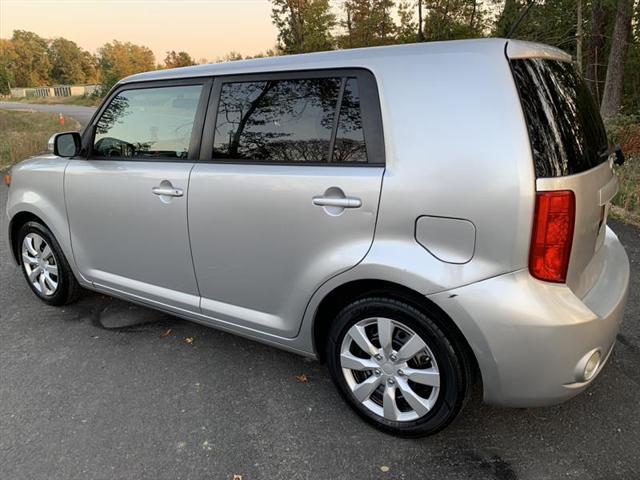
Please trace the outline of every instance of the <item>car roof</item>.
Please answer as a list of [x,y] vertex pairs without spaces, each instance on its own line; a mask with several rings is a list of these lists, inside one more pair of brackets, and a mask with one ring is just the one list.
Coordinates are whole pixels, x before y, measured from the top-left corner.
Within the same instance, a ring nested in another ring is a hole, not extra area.
[[118,84],[137,82],[226,75],[235,75],[268,72],[336,68],[368,68],[384,66],[385,57],[407,56],[407,61],[413,60],[415,56],[422,56],[465,53],[492,54],[506,54],[511,58],[529,58],[536,57],[570,61],[571,57],[559,49],[542,44],[498,38],[416,43],[388,46],[361,48],[262,58],[201,65],[172,69],[151,71],[132,75],[121,80]]

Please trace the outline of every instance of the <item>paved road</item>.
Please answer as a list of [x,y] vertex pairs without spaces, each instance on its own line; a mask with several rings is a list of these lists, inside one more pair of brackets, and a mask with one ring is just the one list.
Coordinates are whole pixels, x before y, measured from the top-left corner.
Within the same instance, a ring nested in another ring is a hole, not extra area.
[[[640,230],[613,223],[632,258],[633,280],[630,301],[617,347],[607,367],[586,393],[559,407],[513,410],[491,408],[481,404],[477,394],[454,424],[434,437],[418,440],[400,440],[375,431],[359,420],[340,400],[323,365],[266,346],[101,295],[87,294],[78,304],[60,309],[44,306],[31,294],[17,267],[9,261],[4,234],[0,246],[0,479],[231,479],[235,473],[247,479],[524,479],[640,479]],[[2,186],[0,208],[4,211],[6,192]],[[306,384],[295,380],[301,373],[309,376]]]
[[92,107],[69,105],[41,104],[31,104],[16,102],[0,102],[0,109],[15,110],[31,110],[54,113],[61,113],[66,117],[71,117],[77,120],[81,124],[83,128],[88,124],[96,108]]

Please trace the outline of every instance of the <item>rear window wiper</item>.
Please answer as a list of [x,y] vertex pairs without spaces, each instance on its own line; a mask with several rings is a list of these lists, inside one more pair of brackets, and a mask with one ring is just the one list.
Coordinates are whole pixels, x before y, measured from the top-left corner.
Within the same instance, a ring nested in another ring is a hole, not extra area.
[[625,156],[620,145],[618,143],[617,145],[605,148],[600,155],[600,157],[605,159],[610,157],[611,155],[615,154],[614,164],[620,166],[625,163]]

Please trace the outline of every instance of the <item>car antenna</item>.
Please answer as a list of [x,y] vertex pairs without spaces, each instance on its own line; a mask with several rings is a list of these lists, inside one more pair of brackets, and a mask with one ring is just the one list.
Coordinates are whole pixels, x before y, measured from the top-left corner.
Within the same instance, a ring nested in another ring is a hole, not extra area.
[[519,16],[511,27],[507,35],[506,39],[511,39],[517,28],[524,19],[534,5],[536,0],[529,0],[527,4]]

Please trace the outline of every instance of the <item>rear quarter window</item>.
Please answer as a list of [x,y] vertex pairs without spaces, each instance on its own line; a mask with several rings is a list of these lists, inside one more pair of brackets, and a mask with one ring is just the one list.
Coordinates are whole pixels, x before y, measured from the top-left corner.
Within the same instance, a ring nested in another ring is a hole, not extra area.
[[536,177],[556,177],[576,174],[594,168],[608,159],[608,144],[605,129],[596,104],[585,83],[575,70],[571,63],[544,59],[519,59],[510,61],[514,78],[520,98],[531,144]]
[[215,115],[212,119],[213,134],[211,156],[212,161],[232,163],[252,163],[286,165],[384,165],[384,147],[378,95],[374,77],[369,72],[357,70],[336,70],[332,71],[253,74],[220,79]]

